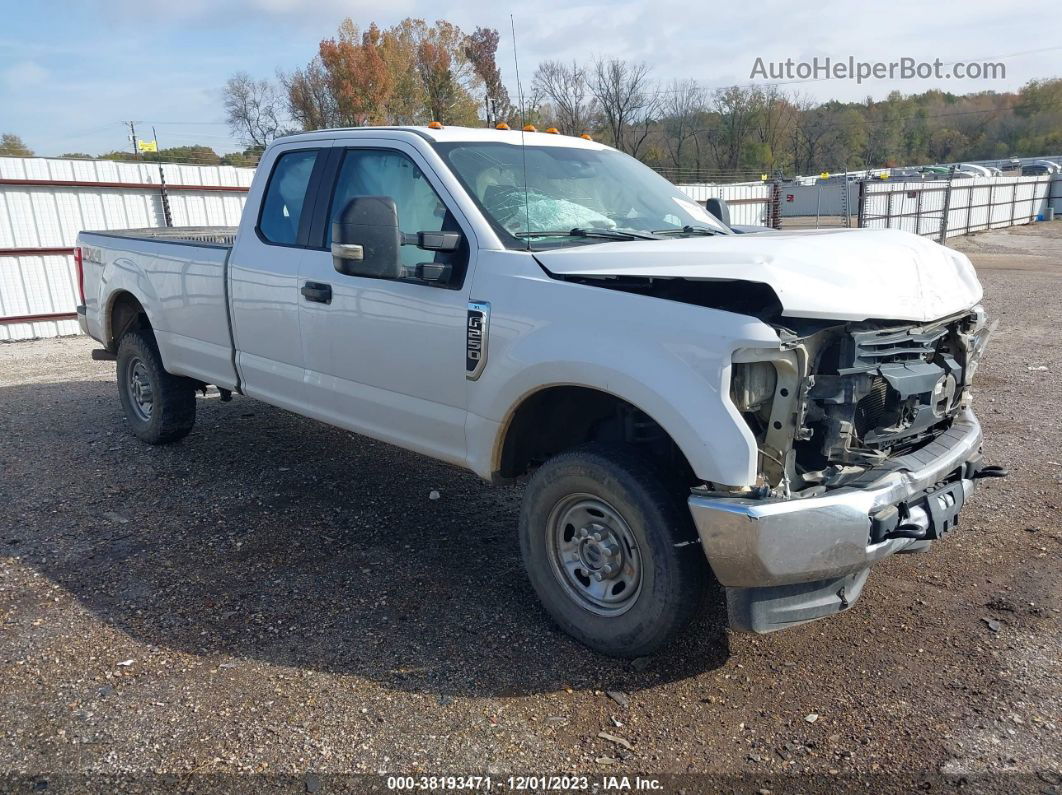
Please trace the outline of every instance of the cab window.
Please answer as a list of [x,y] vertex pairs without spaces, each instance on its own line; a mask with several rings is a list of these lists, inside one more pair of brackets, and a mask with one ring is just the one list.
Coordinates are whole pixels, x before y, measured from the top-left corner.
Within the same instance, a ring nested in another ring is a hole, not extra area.
[[259,233],[266,242],[281,245],[297,245],[300,224],[307,197],[310,180],[319,150],[300,150],[282,154],[275,163],[262,204],[258,227]]
[[[351,149],[345,153],[335,186],[326,236],[326,246],[331,244],[331,223],[337,220],[351,199],[358,196],[386,196],[395,200],[401,232],[409,234],[426,231],[459,231],[456,222],[417,165],[405,155],[394,151],[363,149]],[[405,245],[400,248],[401,265],[411,267],[432,258],[432,254],[412,245]]]

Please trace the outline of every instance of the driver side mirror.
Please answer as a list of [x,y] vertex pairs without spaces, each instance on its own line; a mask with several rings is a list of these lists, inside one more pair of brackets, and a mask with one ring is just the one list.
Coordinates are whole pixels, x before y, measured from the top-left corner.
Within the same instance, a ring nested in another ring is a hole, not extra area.
[[346,275],[394,279],[400,278],[402,274],[399,251],[404,239],[399,229],[397,209],[394,199],[387,196],[359,196],[351,199],[343,209],[338,219],[332,225],[332,241],[331,251],[335,270]]
[[725,200],[721,198],[709,198],[706,202],[706,210],[728,227],[731,225],[729,208]]

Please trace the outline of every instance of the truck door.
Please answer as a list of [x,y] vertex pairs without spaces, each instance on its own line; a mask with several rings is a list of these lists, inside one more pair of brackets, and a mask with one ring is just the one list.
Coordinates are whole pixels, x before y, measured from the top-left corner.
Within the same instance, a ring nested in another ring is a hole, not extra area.
[[[357,145],[336,144],[331,159],[337,169],[331,194],[323,190],[321,201],[327,201],[327,214],[321,214],[321,247],[307,251],[299,276],[303,295],[300,306],[305,372],[304,396],[312,415],[336,425],[459,464],[466,463],[466,330],[472,251],[468,224],[452,210],[453,202],[413,146],[394,141],[382,141],[377,145],[359,141]],[[351,276],[336,272],[330,247],[332,222],[354,196],[388,196],[395,201],[402,233],[461,231],[463,241],[456,252],[431,252],[406,244],[400,248],[402,265],[411,275],[391,279]],[[426,281],[413,275],[419,262],[449,265],[449,277],[442,281]]]
[[299,266],[305,254],[317,183],[325,169],[330,141],[280,145],[271,163],[260,164],[270,173],[260,196],[249,195],[246,208],[259,207],[257,218],[245,220],[230,262],[230,303],[237,360],[243,391],[250,396],[298,411],[302,400],[304,366],[299,313]]

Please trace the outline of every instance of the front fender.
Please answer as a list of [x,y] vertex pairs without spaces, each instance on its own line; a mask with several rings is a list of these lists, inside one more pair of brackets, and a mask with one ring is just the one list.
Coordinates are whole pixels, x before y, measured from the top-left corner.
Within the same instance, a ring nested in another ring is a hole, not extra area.
[[470,386],[468,439],[471,468],[487,478],[497,470],[506,431],[517,408],[531,395],[549,386],[570,385],[592,388],[624,399],[654,419],[675,441],[700,479],[728,485],[749,485],[755,482],[757,460],[755,439],[727,396],[732,356],[737,348],[766,347],[777,349],[779,340],[773,329],[753,317],[544,277],[519,280],[518,289],[497,291],[491,310],[488,358],[482,376]]

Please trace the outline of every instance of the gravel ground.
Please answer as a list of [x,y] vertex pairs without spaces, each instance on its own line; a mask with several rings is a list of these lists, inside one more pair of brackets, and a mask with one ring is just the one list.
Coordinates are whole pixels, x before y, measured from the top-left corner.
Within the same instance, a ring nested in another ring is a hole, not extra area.
[[954,243],[971,253],[985,284],[987,308],[1001,323],[978,377],[977,408],[985,427],[987,461],[1010,468],[1008,480],[987,481],[964,513],[962,528],[928,554],[895,557],[875,568],[860,604],[838,617],[768,636],[730,634],[718,609],[710,609],[671,650],[636,664],[597,657],[556,630],[535,602],[521,569],[515,533],[520,487],[490,488],[471,475],[246,399],[200,399],[197,429],[177,446],[148,448],[126,432],[114,385],[114,364],[89,359],[94,343],[81,337],[0,346],[0,774],[34,775],[69,773],[166,774],[183,786],[203,773],[263,772],[293,776],[296,788],[312,791],[331,773],[591,773],[712,774],[693,786],[782,791],[795,780],[801,791],[899,790],[968,784],[980,791],[1057,791],[1062,778],[1059,564],[1062,490],[1062,304],[1062,223],[988,233]]

